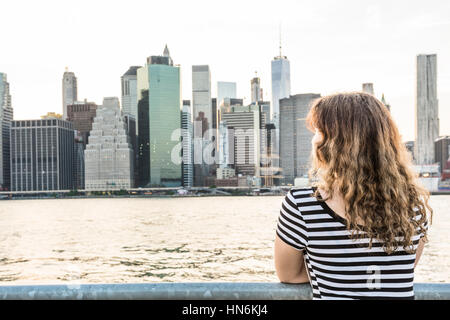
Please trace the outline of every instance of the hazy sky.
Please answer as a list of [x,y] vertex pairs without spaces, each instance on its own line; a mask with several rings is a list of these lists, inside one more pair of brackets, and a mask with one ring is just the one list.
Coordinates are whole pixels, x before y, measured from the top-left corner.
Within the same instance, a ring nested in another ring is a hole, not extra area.
[[438,92],[441,135],[450,134],[450,0],[386,0],[250,1],[246,0],[208,1],[114,1],[85,0],[71,1],[15,1],[1,0],[0,72],[8,73],[16,119],[38,118],[49,111],[62,113],[62,76],[66,66],[78,77],[78,98],[101,104],[104,96],[120,96],[120,77],[132,65],[144,65],[147,56],[161,54],[166,43],[176,64],[181,64],[183,99],[191,99],[191,65],[196,64],[209,64],[212,72],[212,94],[216,96],[216,81],[237,81],[238,97],[250,98],[250,80],[258,71],[264,91],[264,98],[270,100],[270,61],[278,54],[279,26],[281,21],[283,52],[291,62],[291,93],[319,93],[323,95],[340,91],[360,90],[363,82],[373,82],[376,97],[384,93],[405,141],[414,139],[415,64],[417,53],[438,54]]

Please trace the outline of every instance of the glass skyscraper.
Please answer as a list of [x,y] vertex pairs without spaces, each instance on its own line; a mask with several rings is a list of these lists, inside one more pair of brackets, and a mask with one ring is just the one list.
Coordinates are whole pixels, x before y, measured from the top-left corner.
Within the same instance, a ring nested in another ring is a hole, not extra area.
[[279,128],[279,116],[280,112],[279,105],[279,100],[283,98],[288,98],[290,95],[290,63],[286,56],[282,56],[280,51],[280,56],[274,58],[271,63],[272,87],[272,118],[276,128]]
[[236,84],[235,82],[226,82],[221,81],[217,82],[217,105],[218,109],[220,107],[223,100],[225,98],[235,99],[237,97]]
[[132,115],[136,120],[137,116],[137,70],[141,66],[131,66],[127,72],[121,77],[122,106],[122,111],[124,115],[128,114]]
[[189,188],[193,186],[193,132],[192,113],[190,105],[190,100],[183,100],[183,108],[181,114],[182,143],[182,169],[183,187]]
[[7,81],[7,75],[3,73],[0,73],[0,190],[10,190],[10,132],[11,122],[13,119],[13,110],[11,104],[11,97],[9,89],[9,84]]
[[280,167],[282,168],[283,182],[287,185],[294,185],[295,178],[307,176],[310,165],[310,156],[312,148],[311,141],[313,134],[306,128],[306,117],[314,100],[320,98],[320,94],[299,94],[280,100],[280,153]]
[[147,64],[137,70],[138,106],[138,142],[140,187],[168,187],[181,186],[181,172],[181,150],[177,151],[177,147],[180,143],[181,131],[181,89],[180,66],[174,66],[166,45],[163,56],[152,56],[147,58]]
[[[216,131],[213,126],[217,119],[214,119],[214,115],[211,94],[211,73],[208,65],[192,65],[192,104],[194,127],[194,186],[203,186],[207,185],[206,177],[211,176],[214,168],[215,146],[215,139]],[[217,99],[216,106],[217,108]]]

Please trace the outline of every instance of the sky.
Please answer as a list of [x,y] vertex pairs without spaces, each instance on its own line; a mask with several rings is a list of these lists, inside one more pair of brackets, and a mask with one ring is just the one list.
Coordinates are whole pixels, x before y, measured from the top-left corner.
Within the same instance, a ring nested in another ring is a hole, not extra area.
[[35,119],[49,112],[62,113],[62,76],[67,66],[78,78],[78,99],[102,103],[103,97],[120,96],[120,78],[131,65],[144,65],[148,55],[160,55],[167,44],[175,64],[181,65],[183,99],[191,99],[192,65],[206,64],[210,65],[212,80],[212,96],[216,96],[216,81],[232,81],[237,83],[237,95],[249,103],[250,81],[256,74],[260,77],[265,100],[271,100],[270,62],[279,52],[280,28],[283,55],[287,55],[291,65],[291,94],[308,93],[330,94],[335,92],[361,90],[362,83],[372,82],[378,99],[383,92],[404,140],[414,140],[415,69],[417,54],[437,54],[440,135],[450,135],[450,0],[325,0],[309,1],[295,0],[259,1],[244,0],[136,1],[97,0],[59,1],[0,0],[2,32],[0,38],[0,71],[7,74],[10,85],[15,119]]

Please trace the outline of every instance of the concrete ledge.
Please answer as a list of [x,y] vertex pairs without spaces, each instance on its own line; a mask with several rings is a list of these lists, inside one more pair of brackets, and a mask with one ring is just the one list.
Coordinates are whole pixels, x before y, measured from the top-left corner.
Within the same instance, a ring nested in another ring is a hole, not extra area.
[[[128,300],[132,299],[171,300],[257,300],[312,300],[312,292],[309,284],[297,284],[299,285],[276,283],[235,283],[231,282],[225,283],[214,283],[206,282],[204,283],[150,283],[128,284],[78,284],[60,285],[22,285],[0,286],[0,299],[7,300]],[[415,283],[414,287],[416,300],[450,300],[450,284],[430,283]]]

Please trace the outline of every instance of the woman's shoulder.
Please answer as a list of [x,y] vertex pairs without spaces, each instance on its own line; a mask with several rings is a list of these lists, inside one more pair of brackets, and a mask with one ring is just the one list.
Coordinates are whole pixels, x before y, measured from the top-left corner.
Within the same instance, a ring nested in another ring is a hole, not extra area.
[[289,194],[290,193],[295,196],[296,195],[307,195],[315,193],[316,187],[312,186],[309,187],[293,187],[289,190]]

